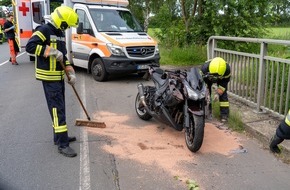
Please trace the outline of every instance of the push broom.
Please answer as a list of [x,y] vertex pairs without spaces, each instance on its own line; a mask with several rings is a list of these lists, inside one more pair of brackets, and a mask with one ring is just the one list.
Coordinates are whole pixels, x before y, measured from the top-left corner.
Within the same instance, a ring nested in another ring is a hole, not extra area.
[[[88,113],[82,101],[81,100],[79,95],[74,86],[75,85],[71,85],[74,92],[77,97],[78,100],[81,105],[81,106],[87,117],[87,120],[81,119],[76,119],[76,121],[75,125],[78,126],[84,126],[96,128],[105,128],[106,126],[107,125],[103,122],[100,122],[91,120],[91,118],[90,118]],[[64,64],[60,62],[60,63],[62,67],[65,72],[68,79],[69,80],[70,80],[70,76],[69,75],[66,71]]]

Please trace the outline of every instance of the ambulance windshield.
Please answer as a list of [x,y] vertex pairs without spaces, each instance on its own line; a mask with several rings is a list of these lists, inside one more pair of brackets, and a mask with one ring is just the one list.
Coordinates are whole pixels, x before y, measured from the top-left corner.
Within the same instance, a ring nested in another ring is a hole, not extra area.
[[102,9],[101,9],[90,9],[90,12],[93,20],[99,32],[142,32],[144,31],[140,25],[130,12],[125,10]]

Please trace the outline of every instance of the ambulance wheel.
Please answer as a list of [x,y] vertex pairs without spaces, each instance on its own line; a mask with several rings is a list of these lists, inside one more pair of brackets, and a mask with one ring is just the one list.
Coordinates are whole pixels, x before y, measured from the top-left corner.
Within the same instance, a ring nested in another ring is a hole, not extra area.
[[97,81],[102,82],[107,80],[108,78],[108,73],[106,71],[104,64],[100,58],[95,58],[97,59],[94,59],[91,66],[91,70],[93,78]]

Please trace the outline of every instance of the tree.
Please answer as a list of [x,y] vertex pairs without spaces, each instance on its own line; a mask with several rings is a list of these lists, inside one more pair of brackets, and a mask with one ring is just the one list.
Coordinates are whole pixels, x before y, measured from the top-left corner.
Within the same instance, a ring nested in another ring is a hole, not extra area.
[[181,3],[182,15],[185,26],[186,34],[194,38],[195,42],[201,43],[205,43],[209,36],[214,35],[236,36],[251,37],[257,37],[262,35],[264,31],[263,28],[267,25],[268,21],[266,18],[269,13],[269,0],[217,0],[213,1],[199,0],[194,0],[193,2],[189,0],[180,0]]
[[12,4],[11,1],[12,0],[2,0],[1,2],[0,0],[0,5],[3,6],[10,6]]
[[129,0],[129,7],[130,9],[137,18],[139,21],[143,23],[144,30],[147,32],[149,24],[149,20],[152,13],[153,14],[158,11],[159,6],[165,1],[161,0]]

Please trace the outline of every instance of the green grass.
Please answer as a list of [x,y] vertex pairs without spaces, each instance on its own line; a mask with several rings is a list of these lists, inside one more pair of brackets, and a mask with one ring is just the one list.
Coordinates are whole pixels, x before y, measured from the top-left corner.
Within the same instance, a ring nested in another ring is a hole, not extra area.
[[201,46],[191,45],[193,46],[183,48],[175,47],[170,48],[165,48],[161,46],[159,47],[160,49],[161,58],[160,63],[164,65],[171,65],[188,66],[199,65],[203,63],[207,60],[206,51],[206,47],[202,46]]
[[207,58],[207,50],[205,46],[197,46],[193,44],[192,46],[182,48],[172,45],[172,47],[166,47],[162,46],[162,43],[160,43],[156,35],[156,33],[160,29],[156,28],[158,29],[149,28],[148,30],[148,34],[159,43],[160,54],[161,56],[160,64],[163,65],[168,65],[185,66],[198,65],[204,62]]
[[[243,132],[245,128],[244,127],[242,120],[242,118],[240,114],[237,110],[231,110],[230,108],[230,112],[227,125],[228,125],[228,127],[234,131],[239,132]],[[219,119],[220,119],[220,109],[219,102],[213,102],[212,109],[213,117]]]
[[268,29],[269,32],[268,33],[265,37],[265,38],[276,39],[286,40],[290,40],[290,29],[289,27],[285,28],[279,27],[273,27]]
[[[169,65],[184,66],[199,65],[203,63],[203,62],[207,60],[207,51],[206,46],[202,46],[193,45],[186,47],[181,48],[174,45],[171,47],[166,47],[161,44],[158,40],[156,33],[160,29],[156,29],[148,28],[148,34],[153,38],[159,42],[159,47],[160,51],[161,59],[160,61],[161,65]],[[290,27],[273,27],[268,29],[268,34],[264,36],[264,38],[273,39],[290,40]],[[268,44],[270,45],[268,47],[270,56],[275,56],[283,58],[290,58],[290,47],[279,45]]]

